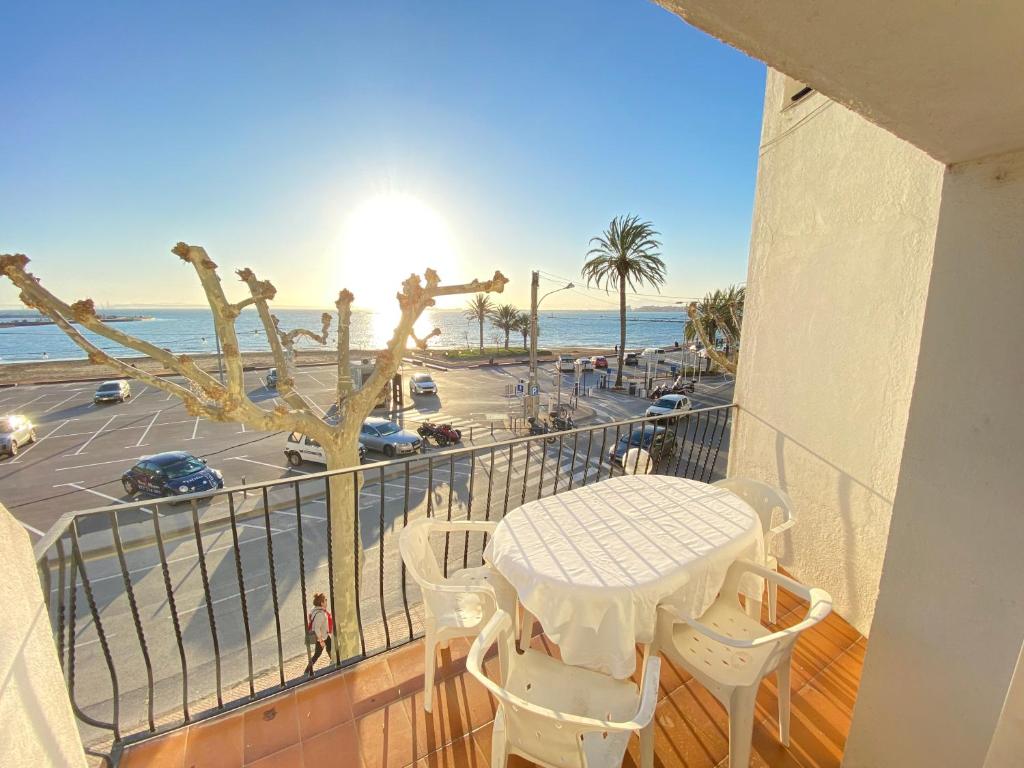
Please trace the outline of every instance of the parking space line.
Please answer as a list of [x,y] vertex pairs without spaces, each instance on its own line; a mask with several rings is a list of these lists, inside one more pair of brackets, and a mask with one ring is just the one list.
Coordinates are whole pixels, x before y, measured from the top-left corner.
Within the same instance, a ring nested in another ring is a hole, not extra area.
[[[80,642],[76,640],[75,645],[76,648],[80,648],[101,642],[98,637],[97,639],[83,642]],[[117,636],[117,633],[105,633],[105,638],[109,640],[111,638]]]
[[[204,603],[194,608],[177,611],[180,617],[197,611],[206,609],[206,604],[204,600]],[[210,601],[211,605],[220,603],[235,599],[239,597],[239,593],[235,593],[230,595]],[[267,589],[269,585],[261,585],[249,588],[244,591],[247,593],[258,590]],[[170,615],[166,618],[170,619]]]
[[36,534],[41,537],[46,534],[42,531],[18,519],[18,523],[27,530],[31,532]]
[[300,470],[290,466],[286,467],[265,462],[250,459],[241,455],[240,457],[225,457],[225,461],[230,460],[243,461],[249,463],[261,465],[277,469],[284,469],[287,471],[303,474],[312,474],[309,472],[304,470]]
[[46,392],[21,405],[17,408],[20,410],[46,396]]
[[71,419],[67,419],[45,435],[37,440],[31,445],[23,451],[20,451],[18,455],[9,463],[12,464],[18,463],[22,457],[44,440],[50,437],[60,429],[70,422]]
[[321,381],[308,372],[303,372],[304,374],[315,382],[322,387],[326,387],[326,385]]
[[80,455],[85,449],[113,420],[117,418],[118,414],[115,414],[98,430],[76,451],[72,455]]
[[143,433],[140,437],[137,443],[133,446],[125,446],[126,448],[133,447],[139,447],[143,446],[143,441],[146,437],[148,433],[157,419],[161,412],[161,410],[157,410],[152,419],[145,429]]
[[[120,505],[125,505],[129,503],[123,500],[81,485],[80,483],[72,482],[56,485],[53,488],[69,486],[75,488],[78,490],[86,492],[108,500]],[[140,508],[143,512],[152,513],[152,510],[145,508]]]
[[66,398],[58,403],[50,407],[43,411],[43,414],[49,413],[70,400],[77,396],[75,394],[71,394]]
[[138,456],[140,457],[131,457],[124,459],[112,460],[68,467],[61,467],[54,470],[56,472],[79,469],[87,468],[118,463],[123,463],[134,460],[133,458],[137,460],[144,457]]
[[200,420],[200,417],[196,417],[192,436],[187,440],[192,440],[196,439],[197,432]]
[[173,396],[174,398],[174,393],[172,392],[170,392],[165,399],[165,401],[170,400]]

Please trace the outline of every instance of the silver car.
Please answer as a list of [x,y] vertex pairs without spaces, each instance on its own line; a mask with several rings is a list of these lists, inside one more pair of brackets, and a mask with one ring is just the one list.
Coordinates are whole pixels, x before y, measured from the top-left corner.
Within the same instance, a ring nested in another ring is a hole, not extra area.
[[372,417],[365,420],[362,425],[359,441],[369,449],[381,452],[389,458],[401,454],[412,454],[421,450],[422,441],[416,433],[403,429],[400,425],[383,418]]
[[438,391],[437,386],[429,373],[417,373],[410,376],[409,390],[410,396],[421,394],[426,395],[437,395]]
[[20,447],[36,441],[36,435],[34,426],[28,418],[20,415],[7,415],[0,417],[0,454],[16,455]]
[[131,391],[129,382],[125,380],[109,380],[101,383],[94,393],[94,403],[98,404],[109,402],[123,402],[131,397]]

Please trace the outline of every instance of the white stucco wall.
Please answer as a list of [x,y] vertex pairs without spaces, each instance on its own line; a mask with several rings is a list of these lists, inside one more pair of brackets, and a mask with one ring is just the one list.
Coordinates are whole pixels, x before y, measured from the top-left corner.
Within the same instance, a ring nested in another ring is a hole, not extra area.
[[52,636],[30,543],[26,532],[4,507],[0,504],[0,728],[0,763],[6,768],[73,768],[87,765],[71,708]]
[[871,623],[900,465],[930,271],[943,170],[941,163],[818,93],[782,111],[783,76],[769,69],[752,235],[743,342],[735,396],[739,406],[730,453],[730,474],[752,476],[781,486],[793,497],[799,521],[780,552],[782,564],[801,579],[831,591],[838,612],[866,635]]
[[[876,613],[844,763],[851,768],[881,766],[982,766],[1008,699],[1024,635],[1024,428],[1022,340],[1024,336],[1024,157],[1023,153],[951,167],[944,179],[927,307]],[[970,359],[971,367],[951,366],[951,350]],[[1017,754],[1015,766],[1024,764],[1024,756]]]

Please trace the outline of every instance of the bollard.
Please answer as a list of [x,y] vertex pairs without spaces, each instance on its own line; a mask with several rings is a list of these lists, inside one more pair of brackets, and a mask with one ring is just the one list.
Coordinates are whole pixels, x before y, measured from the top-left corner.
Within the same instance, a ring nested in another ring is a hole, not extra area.
[[245,488],[246,484],[246,480],[245,475],[241,476],[241,483],[243,486],[243,498],[247,498],[247,488]]

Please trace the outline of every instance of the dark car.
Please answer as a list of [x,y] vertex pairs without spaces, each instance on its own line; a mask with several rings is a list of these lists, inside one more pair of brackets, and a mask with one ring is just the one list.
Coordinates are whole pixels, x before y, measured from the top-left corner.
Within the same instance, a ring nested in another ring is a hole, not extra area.
[[139,493],[161,497],[195,493],[223,488],[223,478],[220,471],[207,467],[207,461],[182,451],[172,451],[145,457],[122,475],[122,483],[127,494],[132,495]]
[[639,366],[639,357],[637,353],[631,352],[626,352],[624,358],[624,366]]
[[648,423],[644,425],[642,429],[638,426],[632,428],[628,434],[623,434],[613,447],[609,448],[609,461],[621,467],[625,454],[632,448],[642,448],[650,454],[652,459],[656,461],[662,457],[671,455],[674,449],[674,443],[669,437],[665,427]]

